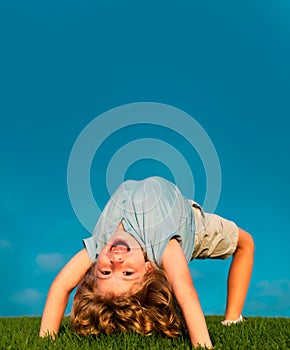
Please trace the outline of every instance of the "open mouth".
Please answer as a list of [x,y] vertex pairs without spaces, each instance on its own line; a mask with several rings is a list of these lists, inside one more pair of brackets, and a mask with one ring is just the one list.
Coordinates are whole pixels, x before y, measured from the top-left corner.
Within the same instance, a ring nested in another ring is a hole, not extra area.
[[115,240],[111,246],[110,250],[111,252],[120,253],[125,253],[130,251],[130,246],[129,248],[128,244],[121,240]]

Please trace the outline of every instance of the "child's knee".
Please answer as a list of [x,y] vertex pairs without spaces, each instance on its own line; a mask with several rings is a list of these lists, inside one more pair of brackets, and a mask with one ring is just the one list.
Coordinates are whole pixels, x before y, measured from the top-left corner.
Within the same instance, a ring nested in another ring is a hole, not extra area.
[[247,232],[240,228],[239,229],[239,233],[237,249],[240,249],[245,250],[250,253],[254,254],[255,245],[254,240],[251,234]]

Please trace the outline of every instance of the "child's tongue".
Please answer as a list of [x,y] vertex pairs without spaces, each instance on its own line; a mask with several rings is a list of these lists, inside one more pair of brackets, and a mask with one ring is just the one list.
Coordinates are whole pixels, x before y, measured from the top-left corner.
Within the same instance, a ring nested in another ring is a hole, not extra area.
[[122,241],[118,241],[116,242],[112,245],[110,249],[111,251],[112,252],[125,253],[129,251],[130,249],[128,245],[124,242]]

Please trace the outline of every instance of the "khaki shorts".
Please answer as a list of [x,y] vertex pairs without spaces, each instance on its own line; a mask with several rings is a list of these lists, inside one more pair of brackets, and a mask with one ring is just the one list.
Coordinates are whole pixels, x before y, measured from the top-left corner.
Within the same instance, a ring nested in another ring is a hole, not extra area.
[[238,227],[234,222],[227,220],[215,214],[204,213],[201,207],[196,202],[189,200],[192,206],[194,212],[196,227],[194,249],[191,259],[203,259],[207,258],[218,259],[225,259],[231,256],[236,250],[238,238]]

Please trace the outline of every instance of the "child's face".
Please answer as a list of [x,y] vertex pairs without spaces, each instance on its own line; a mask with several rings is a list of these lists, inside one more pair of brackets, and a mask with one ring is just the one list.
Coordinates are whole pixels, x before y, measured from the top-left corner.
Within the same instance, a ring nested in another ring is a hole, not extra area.
[[141,247],[135,239],[122,228],[121,224],[116,232],[107,243],[99,255],[96,264],[97,291],[99,295],[104,295],[109,292],[111,292],[117,295],[127,291],[139,282],[141,282],[146,272],[151,268],[151,264],[148,260],[146,263]]

